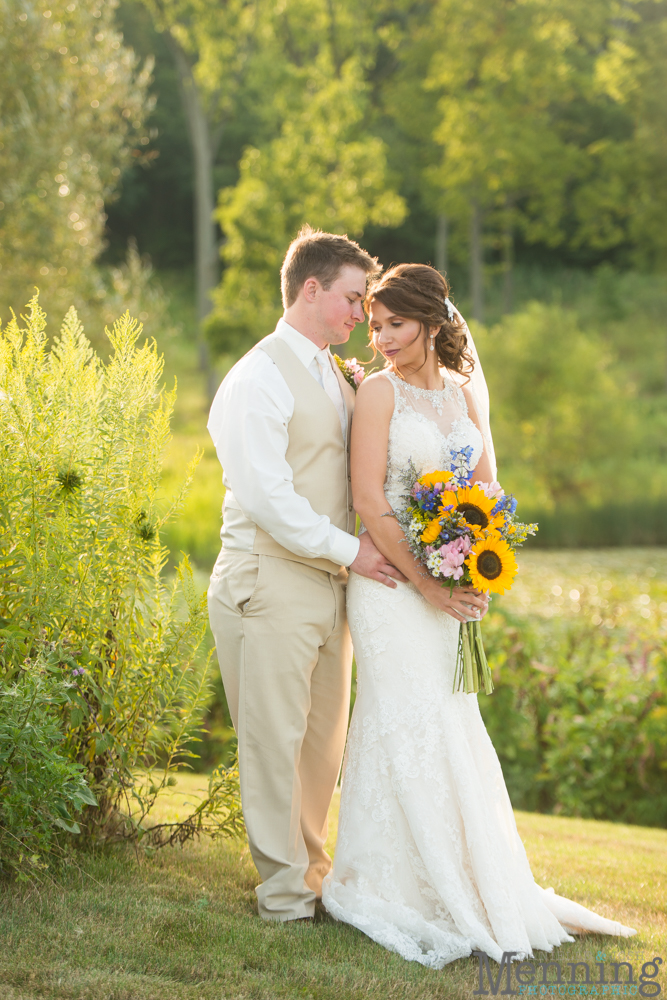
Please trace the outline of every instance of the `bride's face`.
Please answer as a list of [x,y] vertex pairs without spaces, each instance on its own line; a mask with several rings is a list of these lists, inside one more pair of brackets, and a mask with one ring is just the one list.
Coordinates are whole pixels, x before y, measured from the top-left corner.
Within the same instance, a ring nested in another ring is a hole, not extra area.
[[423,328],[418,320],[402,317],[393,313],[383,304],[373,299],[370,306],[369,323],[373,343],[377,350],[397,368],[420,366],[424,363],[425,337]]

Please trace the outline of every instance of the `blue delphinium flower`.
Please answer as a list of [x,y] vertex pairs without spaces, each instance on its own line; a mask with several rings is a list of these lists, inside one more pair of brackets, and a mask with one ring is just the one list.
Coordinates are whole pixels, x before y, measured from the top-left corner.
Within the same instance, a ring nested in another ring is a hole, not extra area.
[[453,454],[451,463],[448,469],[455,475],[448,485],[451,489],[462,488],[469,485],[473,472],[470,467],[473,451],[472,446],[467,446]]
[[492,511],[493,515],[500,513],[505,513],[513,517],[517,507],[517,500],[512,494],[506,494],[498,500]]

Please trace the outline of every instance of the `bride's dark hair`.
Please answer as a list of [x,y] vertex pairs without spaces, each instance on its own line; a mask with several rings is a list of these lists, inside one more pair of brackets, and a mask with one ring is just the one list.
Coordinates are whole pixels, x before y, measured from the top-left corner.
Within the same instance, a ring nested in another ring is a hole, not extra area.
[[[468,348],[465,325],[457,312],[451,310],[451,320],[447,304],[449,289],[446,279],[433,267],[420,264],[399,264],[391,268],[372,283],[364,300],[364,308],[369,314],[371,304],[374,299],[380,302],[394,314],[403,318],[417,320],[426,330],[425,351],[430,327],[440,327],[433,342],[440,366],[468,377],[474,368],[474,359]],[[386,366],[391,367],[389,360]]]

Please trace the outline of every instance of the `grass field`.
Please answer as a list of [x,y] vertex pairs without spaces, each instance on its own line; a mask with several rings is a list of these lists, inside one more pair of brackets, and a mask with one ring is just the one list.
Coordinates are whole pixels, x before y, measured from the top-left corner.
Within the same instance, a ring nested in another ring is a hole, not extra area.
[[[0,917],[0,997],[4,1000],[292,1000],[425,1000],[470,998],[477,987],[477,960],[461,960],[435,973],[386,952],[357,931],[320,914],[314,926],[266,924],[257,917],[254,890],[257,876],[244,842],[202,842],[139,859],[125,849],[76,859],[78,864],[40,888],[17,885],[3,889]],[[588,961],[629,962],[636,968],[657,956],[667,957],[666,867],[667,831],[523,813],[516,817],[537,881],[638,929],[638,937],[622,940],[591,936],[561,947],[549,957],[562,963]],[[175,815],[205,787],[203,776],[184,776],[160,809],[160,818]],[[329,848],[335,847],[336,799],[332,806]]]

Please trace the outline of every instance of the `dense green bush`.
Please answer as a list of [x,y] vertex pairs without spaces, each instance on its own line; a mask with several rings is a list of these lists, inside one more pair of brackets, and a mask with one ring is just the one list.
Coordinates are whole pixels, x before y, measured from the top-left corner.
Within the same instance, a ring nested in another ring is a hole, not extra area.
[[484,637],[497,688],[492,697],[479,699],[481,710],[502,764],[513,805],[518,808],[667,827],[667,660],[663,643],[634,636],[629,630],[592,625],[584,618],[519,618],[498,610],[485,619]]
[[618,483],[631,473],[626,465],[639,438],[637,409],[633,397],[635,389],[619,369],[612,345],[597,329],[584,327],[576,311],[559,306],[532,302],[519,312],[504,317],[495,328],[479,330],[479,348],[491,390],[493,427],[499,468],[504,487],[517,495],[525,507],[551,509],[565,504],[596,505],[618,497]]
[[[159,540],[162,527],[180,506],[198,458],[191,462],[181,490],[167,507],[161,499],[161,465],[175,393],[160,390],[162,363],[154,344],[137,345],[141,327],[126,314],[108,333],[112,353],[105,364],[93,352],[72,309],[57,340],[47,351],[44,314],[34,298],[23,328],[13,319],[0,336],[0,614],[5,626],[0,635],[0,676],[6,696],[0,702],[0,719],[5,746],[16,729],[16,704],[31,704],[24,731],[51,753],[53,788],[26,784],[25,795],[35,794],[36,812],[45,800],[63,798],[70,779],[91,790],[70,798],[71,806],[86,806],[79,817],[60,815],[73,833],[75,821],[89,838],[145,838],[153,844],[182,839],[204,829],[214,832],[237,830],[240,818],[235,772],[214,773],[208,799],[189,819],[173,827],[151,827],[149,813],[160,791],[174,783],[173,772],[187,763],[208,699],[208,658],[202,650],[206,627],[206,596],[196,592],[187,558],[170,584],[164,578],[168,552]],[[49,694],[30,702],[35,662],[43,665],[61,695]],[[69,764],[58,778],[55,749]]]
[[33,875],[46,866],[51,856],[58,853],[57,832],[80,833],[80,828],[74,817],[86,805],[94,807],[97,803],[84,778],[84,767],[70,760],[63,750],[63,728],[58,710],[70,700],[70,690],[76,687],[76,679],[66,680],[57,669],[54,675],[44,660],[34,663],[26,662],[20,676],[9,682],[0,678],[0,870],[19,872],[20,876]]

